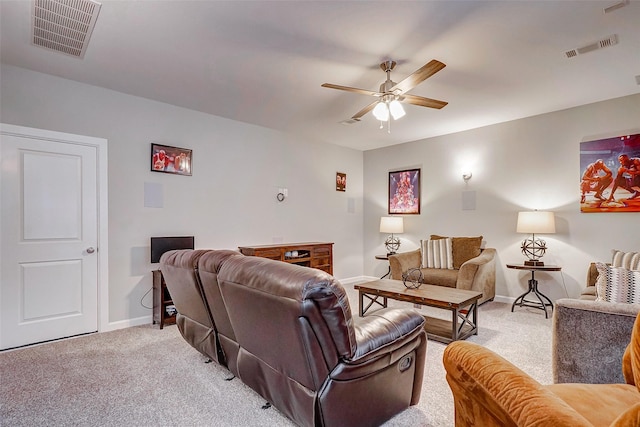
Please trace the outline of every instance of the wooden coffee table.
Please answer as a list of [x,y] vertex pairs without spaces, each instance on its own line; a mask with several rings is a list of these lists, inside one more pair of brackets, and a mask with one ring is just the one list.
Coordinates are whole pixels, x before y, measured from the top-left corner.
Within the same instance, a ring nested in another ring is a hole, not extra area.
[[[353,286],[359,293],[359,314],[362,318],[374,304],[383,308],[387,307],[387,298],[448,310],[452,312],[452,321],[425,316],[425,329],[429,338],[444,343],[465,339],[478,333],[477,312],[478,300],[482,297],[482,293],[440,286],[423,284],[417,289],[406,288],[401,280],[381,279]],[[364,307],[365,297],[369,303]]]

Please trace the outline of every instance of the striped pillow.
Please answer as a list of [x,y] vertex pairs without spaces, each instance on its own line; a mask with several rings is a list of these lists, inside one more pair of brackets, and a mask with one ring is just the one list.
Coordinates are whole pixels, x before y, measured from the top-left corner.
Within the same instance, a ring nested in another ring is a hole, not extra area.
[[421,240],[422,268],[430,268],[453,269],[452,240],[450,237],[445,239],[431,240]]
[[640,252],[625,252],[613,249],[612,252],[612,267],[620,267],[631,270],[640,270]]
[[629,270],[621,267],[612,267],[600,262],[595,264],[599,274],[596,284],[596,301],[630,303],[640,304],[640,271]]

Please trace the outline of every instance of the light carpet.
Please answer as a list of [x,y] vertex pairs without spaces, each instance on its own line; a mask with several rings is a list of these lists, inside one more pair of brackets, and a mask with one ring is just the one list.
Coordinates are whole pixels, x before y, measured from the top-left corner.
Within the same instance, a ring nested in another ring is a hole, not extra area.
[[[64,340],[0,353],[0,426],[152,426],[165,425],[200,426],[294,426],[275,408],[261,409],[266,401],[237,379],[227,381],[231,373],[215,363],[204,364],[205,358],[185,342],[174,324],[161,330],[151,326],[136,327]],[[551,384],[551,319],[545,319],[543,311],[527,308],[517,308],[513,314],[509,304],[490,302],[479,307],[479,334],[468,339],[495,351],[543,384]],[[384,426],[454,426],[454,413],[452,396],[445,378],[442,356],[445,345],[431,340],[427,343],[427,359],[420,403],[402,412],[387,422]],[[448,319],[449,311],[422,308],[419,312]],[[357,292],[347,284],[352,311],[357,316]],[[390,301],[390,306],[413,308],[412,304]]]

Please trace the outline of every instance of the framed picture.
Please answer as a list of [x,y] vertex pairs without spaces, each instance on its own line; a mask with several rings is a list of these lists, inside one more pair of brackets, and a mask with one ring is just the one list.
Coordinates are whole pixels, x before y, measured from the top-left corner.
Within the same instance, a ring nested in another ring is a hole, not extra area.
[[183,148],[162,145],[151,143],[151,171],[191,176],[192,174],[192,150]]
[[336,191],[340,191],[345,192],[346,190],[346,173],[342,173],[338,172],[336,174]]
[[388,214],[420,214],[420,169],[410,169],[401,171],[389,172]]
[[640,134],[632,134],[597,140],[580,142],[580,211],[587,213],[610,212],[640,212]]

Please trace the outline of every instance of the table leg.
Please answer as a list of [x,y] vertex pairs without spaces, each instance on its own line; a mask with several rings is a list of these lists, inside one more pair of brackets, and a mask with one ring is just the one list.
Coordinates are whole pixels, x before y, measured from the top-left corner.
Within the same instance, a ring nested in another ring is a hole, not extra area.
[[463,336],[463,329],[465,325],[469,326],[474,335],[478,335],[477,314],[477,303],[473,303],[468,309],[459,310],[458,313],[459,318],[462,322],[458,328],[458,337]]
[[478,323],[478,316],[477,318],[478,312],[477,314],[478,304],[476,303],[474,303],[473,308],[473,323],[475,326],[475,330],[474,335],[478,335],[478,328],[479,330]]
[[[516,299],[512,305],[511,311],[513,312],[516,305],[521,307],[523,306],[535,308],[543,310],[545,313],[545,318],[548,318],[547,307],[549,306],[553,312],[553,304],[549,298],[543,294],[538,290],[538,282],[535,278],[535,271],[531,270],[532,276],[528,283],[528,290],[523,294],[516,298]],[[532,292],[538,299],[538,301],[525,300],[525,297]],[[547,300],[546,304],[544,300]]]
[[452,311],[452,341],[454,341],[458,340],[458,310],[459,309],[455,308]]
[[[359,314],[362,318],[364,315],[374,303],[378,305],[382,308],[387,308],[387,297],[379,295],[375,295],[371,296],[362,291],[359,291]],[[364,297],[369,299],[368,305],[364,308]],[[378,301],[378,298],[382,298],[382,303]]]
[[391,268],[389,265],[388,270],[389,271],[380,278],[383,279],[386,277],[390,276],[391,272]]

